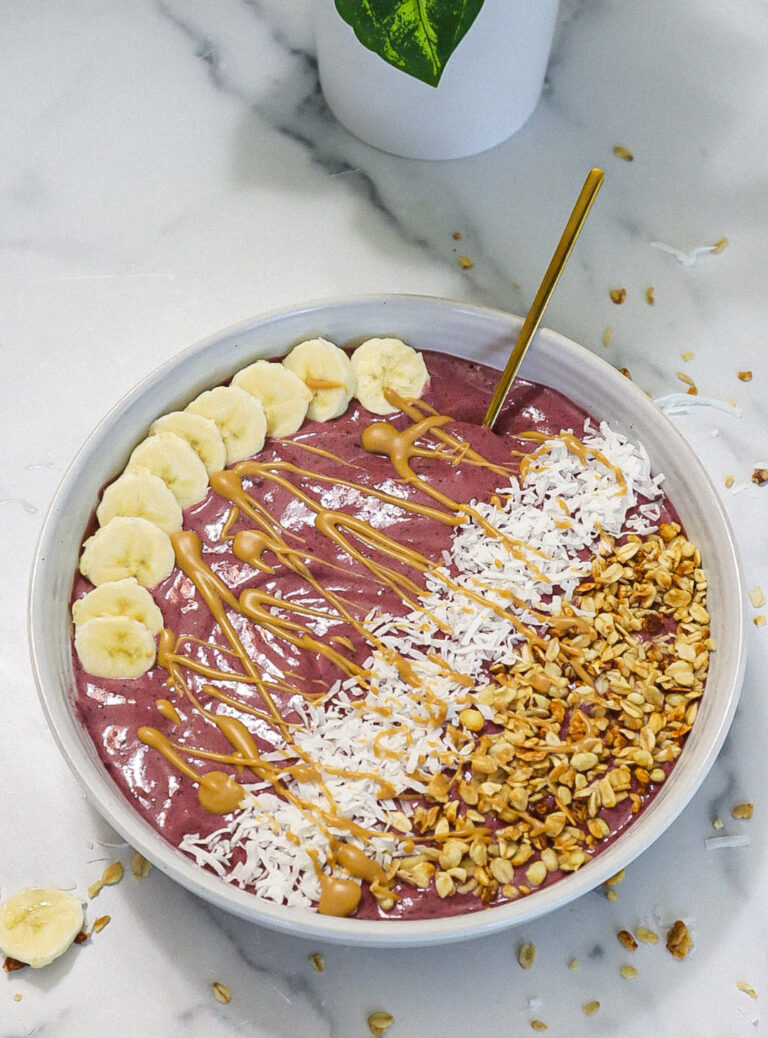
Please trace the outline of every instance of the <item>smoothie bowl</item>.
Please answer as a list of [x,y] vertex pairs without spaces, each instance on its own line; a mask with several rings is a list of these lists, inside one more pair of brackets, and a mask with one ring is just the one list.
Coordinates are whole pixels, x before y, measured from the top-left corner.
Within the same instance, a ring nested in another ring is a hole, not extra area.
[[552,332],[540,331],[493,432],[481,428],[482,416],[521,322],[508,314],[434,299],[392,296],[320,304],[259,318],[192,347],[145,380],[107,417],[82,449],[56,495],[41,537],[31,588],[31,641],[36,678],[49,723],[69,764],[102,814],[150,861],[198,895],[245,918],[298,935],[368,945],[428,944],[480,935],[549,912],[611,877],[658,837],[689,801],[718,753],[736,706],[742,673],[742,588],[732,537],[719,500],[691,449],[642,392],[593,355]]

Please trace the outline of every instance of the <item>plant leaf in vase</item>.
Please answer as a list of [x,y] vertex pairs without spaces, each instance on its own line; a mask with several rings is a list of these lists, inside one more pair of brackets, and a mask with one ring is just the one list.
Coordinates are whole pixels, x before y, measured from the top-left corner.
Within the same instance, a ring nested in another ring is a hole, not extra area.
[[471,26],[483,5],[484,0],[335,0],[336,10],[353,29],[359,41],[386,61],[406,73],[434,87],[438,85],[447,62]]

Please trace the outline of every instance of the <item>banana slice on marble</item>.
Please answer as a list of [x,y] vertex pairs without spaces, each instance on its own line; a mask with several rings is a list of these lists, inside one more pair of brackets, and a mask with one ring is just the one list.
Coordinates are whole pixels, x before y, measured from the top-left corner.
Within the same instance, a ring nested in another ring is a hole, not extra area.
[[392,338],[372,338],[361,344],[352,354],[351,363],[357,379],[356,395],[361,405],[373,414],[384,415],[397,411],[397,407],[387,400],[384,391],[389,388],[402,397],[420,398],[429,380],[427,369],[422,355],[400,339]]
[[144,625],[152,635],[158,635],[164,625],[162,614],[148,590],[137,582],[134,576],[120,580],[103,583],[72,603],[72,619],[77,628],[95,618],[111,616],[128,617]]
[[263,408],[258,400],[244,389],[234,386],[220,386],[204,392],[189,404],[185,410],[190,413],[202,415],[215,423],[225,443],[228,465],[253,456],[263,448],[266,432],[266,420]]
[[154,636],[143,623],[126,616],[100,616],[89,620],[75,629],[74,644],[76,653],[85,671],[92,676],[111,679],[131,679],[140,677],[153,666],[156,656],[156,646]]
[[356,390],[356,378],[348,355],[334,344],[320,337],[297,344],[282,362],[285,367],[296,374],[312,392],[313,398],[308,407],[307,418],[324,423],[343,414]]
[[167,484],[157,475],[147,469],[138,469],[134,471],[127,471],[105,489],[96,513],[99,524],[103,526],[117,516],[130,516],[146,518],[168,534],[181,530],[183,521],[182,508]]
[[172,492],[182,509],[197,503],[205,497],[208,490],[208,473],[199,456],[186,440],[172,432],[161,432],[149,436],[134,448],[125,469],[127,473],[146,470],[160,478]]
[[222,437],[215,423],[202,415],[184,411],[176,411],[161,416],[150,427],[150,435],[166,432],[174,433],[186,441],[199,456],[206,468],[208,475],[223,470],[226,465],[226,448]]
[[294,371],[279,363],[259,360],[236,373],[231,384],[248,392],[260,401],[264,410],[268,435],[279,438],[293,434],[301,427],[313,398],[312,392]]
[[171,573],[176,558],[169,536],[157,526],[145,518],[117,516],[85,541],[79,567],[82,574],[96,586],[134,576],[138,582],[148,588],[154,587]]
[[84,917],[82,902],[72,893],[55,889],[35,887],[23,889],[0,904],[0,948],[7,955],[34,968],[40,968],[49,964],[67,950],[83,927]]

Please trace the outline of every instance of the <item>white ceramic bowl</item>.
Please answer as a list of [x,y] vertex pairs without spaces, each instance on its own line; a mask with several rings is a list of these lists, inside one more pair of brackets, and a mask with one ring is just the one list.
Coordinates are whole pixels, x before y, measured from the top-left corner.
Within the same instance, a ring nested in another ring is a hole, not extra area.
[[717,644],[697,721],[669,781],[631,828],[580,871],[511,904],[456,917],[415,921],[361,921],[278,907],[223,882],[164,841],[141,817],[113,783],[74,714],[68,603],[83,533],[101,488],[121,471],[133,446],[159,414],[172,410],[256,358],[281,354],[300,339],[322,335],[342,345],[374,335],[398,335],[420,348],[440,349],[502,368],[520,326],[520,319],[505,313],[438,299],[409,296],[386,296],[319,303],[263,316],[218,334],[186,350],[142,381],[100,424],[77,455],[54,498],[43,529],[33,569],[30,605],[30,643],[38,689],[52,732],[75,775],[101,814],[157,867],[204,899],[254,922],[300,936],[359,945],[425,945],[478,936],[534,918],[564,904],[595,887],[633,860],[669,826],[693,795],[716,758],[737,705],[743,669],[743,590],[733,538],[719,498],[691,448],[646,395],[602,360],[553,331],[539,331],[520,374],[559,389],[596,416],[646,446],[655,471],[666,474],[665,486],[691,538],[700,546],[708,576],[712,632]]

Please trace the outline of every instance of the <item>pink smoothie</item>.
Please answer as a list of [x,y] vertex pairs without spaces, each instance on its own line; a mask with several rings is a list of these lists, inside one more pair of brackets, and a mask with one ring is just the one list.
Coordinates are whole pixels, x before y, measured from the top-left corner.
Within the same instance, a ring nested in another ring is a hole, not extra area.
[[[209,834],[220,827],[222,818],[202,810],[194,786],[158,753],[138,740],[136,732],[143,724],[163,730],[179,744],[227,751],[221,735],[200,713],[177,703],[182,723],[172,725],[158,714],[157,700],[170,697],[166,672],[157,665],[139,680],[94,679],[84,672],[73,652],[77,712],[110,775],[137,810],[173,847],[188,833]],[[296,435],[278,443],[268,440],[258,460],[282,459],[332,480],[304,479],[301,486],[328,507],[363,517],[404,545],[438,560],[450,544],[452,528],[351,492],[340,480],[401,494],[389,459],[363,450],[360,433],[375,419],[353,399],[345,415],[329,423],[306,422]],[[517,379],[493,433],[480,425],[499,372],[479,364],[427,351],[430,383],[423,399],[437,412],[454,418],[448,429],[493,463],[509,464],[511,451],[531,451],[537,446],[516,436],[532,430],[554,435],[568,428],[580,436],[587,414],[556,390]],[[251,481],[249,489],[314,560],[313,577],[351,604],[357,618],[379,605],[394,613],[405,607],[370,578],[366,570],[316,531],[312,513],[298,506],[294,496],[277,485]],[[219,539],[231,505],[211,490],[203,502],[185,511],[183,528],[200,535],[205,561],[237,596],[245,587],[257,587],[313,609],[327,611],[327,603],[295,573],[277,564],[274,573],[261,573],[234,557],[231,539]],[[316,693],[340,679],[338,668],[322,655],[302,651],[243,622],[241,636],[259,670],[276,681],[285,676],[303,693]],[[152,592],[170,630],[199,639],[191,653],[207,665],[220,663],[221,632],[190,580],[178,568]],[[433,890],[397,885],[400,900],[392,911],[383,913],[365,885],[358,916],[418,918],[472,911],[485,906],[469,893],[442,899]],[[434,487],[460,501],[489,500],[499,485],[499,476],[485,468],[425,461],[418,471]],[[337,615],[318,627],[319,637],[348,639],[356,647],[350,658],[362,664],[370,650],[352,627]],[[266,722],[242,713],[260,751],[268,752],[275,747],[275,733]],[[627,801],[609,814],[613,835],[620,833],[632,820]],[[275,698],[286,720],[297,720],[290,692],[275,691]],[[262,705],[257,689],[238,686],[236,697],[256,708]],[[663,500],[661,522],[679,521],[671,504]],[[73,600],[91,588],[79,574],[73,583]],[[253,524],[240,516],[228,532],[232,534]],[[302,444],[320,448],[345,461],[304,450]],[[390,420],[402,429],[409,421],[400,413]],[[410,490],[411,497],[428,506],[433,501]],[[645,800],[655,793],[654,785],[643,791]],[[204,771],[218,765],[195,762]]]

